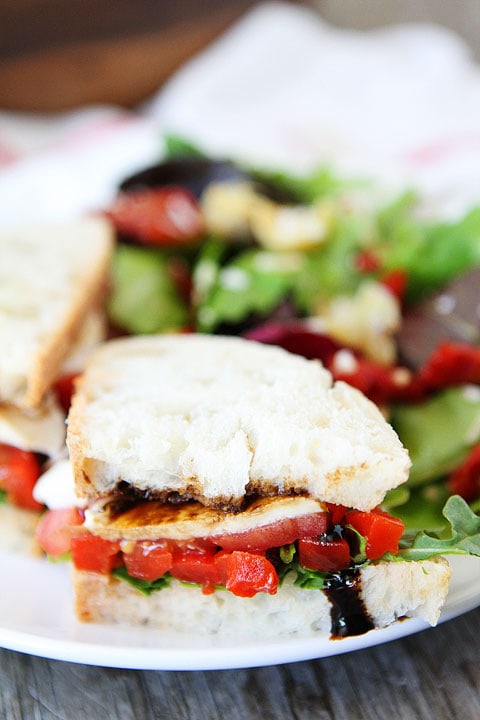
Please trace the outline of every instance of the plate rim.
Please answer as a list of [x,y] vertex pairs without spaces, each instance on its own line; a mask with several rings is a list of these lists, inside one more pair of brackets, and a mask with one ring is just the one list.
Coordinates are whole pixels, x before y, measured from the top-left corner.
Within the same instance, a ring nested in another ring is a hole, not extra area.
[[[75,631],[81,631],[87,627],[90,634],[102,630],[115,634],[117,630],[122,631],[123,627],[90,624],[86,626],[73,618],[73,607],[72,603],[72,619],[66,637],[54,637],[47,634],[47,629],[9,626],[0,617],[0,646],[6,649],[54,660],[119,669],[183,671],[243,669],[319,659],[347,653],[383,644],[431,629],[429,624],[418,618],[407,618],[384,628],[372,630],[363,635],[334,640],[323,634],[311,634],[299,637],[269,638],[256,642],[238,643],[232,638],[220,644],[208,641],[209,636],[198,636],[202,643],[169,648],[136,644],[95,642],[72,636]],[[457,557],[450,561],[453,569],[451,588],[439,620],[441,624],[480,606],[480,559],[477,565],[477,577],[466,578]],[[57,567],[52,575],[62,579],[58,582],[67,583],[67,593],[71,592],[67,573],[57,572],[66,569]],[[162,631],[158,631],[166,641],[169,635]],[[179,637],[178,633],[171,632],[172,637]],[[0,567],[3,558],[0,552]]]

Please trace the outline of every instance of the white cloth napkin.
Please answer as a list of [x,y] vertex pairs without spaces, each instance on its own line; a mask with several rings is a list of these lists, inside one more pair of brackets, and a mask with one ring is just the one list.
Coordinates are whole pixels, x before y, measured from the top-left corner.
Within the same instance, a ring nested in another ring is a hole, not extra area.
[[441,216],[454,216],[480,201],[480,72],[464,42],[448,30],[433,25],[404,25],[363,32],[331,27],[312,9],[278,2],[259,4],[211,46],[185,65],[158,94],[134,113],[106,107],[86,108],[52,118],[0,113],[0,222],[64,219],[107,204],[120,180],[127,174],[157,160],[161,152],[161,134],[167,130],[195,141],[214,155],[228,155],[257,165],[282,167],[302,173],[323,162],[348,175],[377,178],[387,187],[415,186],[425,199],[425,208]]

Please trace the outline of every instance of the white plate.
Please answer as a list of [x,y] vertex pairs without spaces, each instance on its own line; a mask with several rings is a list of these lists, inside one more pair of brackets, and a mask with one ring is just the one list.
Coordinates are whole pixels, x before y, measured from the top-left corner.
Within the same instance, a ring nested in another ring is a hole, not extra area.
[[[364,635],[334,641],[322,634],[312,634],[305,637],[263,641],[248,638],[233,642],[214,637],[184,635],[155,631],[145,628],[134,629],[117,626],[85,625],[77,622],[73,615],[70,585],[66,566],[4,552],[0,554],[0,576],[2,580],[2,590],[0,596],[0,646],[38,656],[93,665],[131,669],[199,670],[255,667],[325,657],[368,647],[390,641],[425,629],[428,625],[417,619],[405,620],[385,629],[372,631]],[[474,608],[480,604],[480,559],[455,557],[452,561],[453,573],[450,591],[440,621],[445,621]]]

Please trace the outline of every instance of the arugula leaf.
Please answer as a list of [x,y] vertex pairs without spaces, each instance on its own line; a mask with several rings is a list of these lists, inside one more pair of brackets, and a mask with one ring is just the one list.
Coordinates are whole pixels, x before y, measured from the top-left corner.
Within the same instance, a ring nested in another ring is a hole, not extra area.
[[352,555],[352,559],[356,565],[362,564],[366,562],[367,558],[366,551],[367,539],[357,530],[351,525],[346,526],[350,532],[352,536],[356,539],[356,551],[354,556],[351,549]]
[[357,214],[340,216],[336,218],[330,235],[321,246],[304,255],[304,261],[298,272],[294,288],[294,296],[299,307],[307,313],[315,314],[318,309],[319,301],[330,299],[338,295],[353,295],[365,277],[355,269],[355,258],[360,249],[366,245],[371,231],[369,219],[364,216]]
[[183,327],[188,323],[187,310],[168,271],[168,258],[158,250],[119,244],[114,255],[111,269],[112,285],[108,303],[108,314],[113,323],[117,326],[135,334],[146,334],[172,330]]
[[440,534],[448,530],[448,523],[443,514],[443,509],[449,495],[444,479],[411,488],[407,502],[401,506],[395,506],[395,513],[404,522],[406,535],[412,538],[421,530]]
[[388,491],[381,504],[382,510],[389,512],[393,509],[405,505],[409,500],[411,495],[411,491],[407,484],[404,484]]
[[291,195],[300,203],[309,204],[321,198],[330,197],[345,191],[365,184],[365,181],[339,178],[330,167],[320,166],[307,176],[299,176],[280,170],[255,169],[250,171],[255,178],[275,186]]
[[125,566],[121,566],[112,570],[112,575],[118,579],[126,582],[135,588],[144,595],[148,596],[155,592],[169,587],[172,578],[167,574],[152,582],[132,577],[128,573]]
[[222,323],[239,323],[252,314],[266,315],[276,307],[288,294],[297,278],[298,267],[303,261],[302,255],[295,253],[278,253],[254,249],[242,250],[231,260],[221,266],[221,252],[216,257],[213,251],[207,260],[204,255],[203,263],[199,263],[194,274],[194,282],[197,288],[203,284],[202,278],[208,265],[210,275],[209,283],[204,285],[201,292],[197,293],[197,319],[198,327],[201,332],[211,332]]
[[470,392],[466,387],[453,387],[440,392],[424,403],[413,405],[397,405],[392,408],[390,421],[410,454],[412,465],[408,485],[412,487],[440,477],[450,472],[465,459],[470,448],[480,440],[480,395]]
[[7,494],[5,490],[1,489],[0,490],[0,504],[6,503],[7,501]]
[[202,158],[207,157],[196,145],[182,137],[174,134],[166,134],[163,139],[166,159],[180,158],[185,157]]
[[397,557],[401,560],[422,560],[439,555],[456,554],[480,556],[480,517],[474,513],[465,501],[460,496],[456,495],[450,497],[446,502],[443,513],[451,528],[450,538],[440,538],[422,531],[418,533],[410,547],[401,549]]
[[279,551],[279,555],[282,562],[289,565],[292,561],[296,553],[296,548],[295,543],[291,543],[280,547]]
[[402,268],[406,270],[408,278],[407,299],[411,302],[426,296],[439,289],[460,274],[480,264],[480,208],[474,208],[458,221],[454,222],[429,223],[416,219],[413,214],[414,200],[412,194],[407,194],[393,207],[378,216],[378,225],[381,242],[380,252],[386,269]]
[[321,572],[307,569],[301,566],[296,562],[294,569],[297,575],[295,580],[294,585],[303,589],[318,590],[324,589],[328,584],[329,575]]

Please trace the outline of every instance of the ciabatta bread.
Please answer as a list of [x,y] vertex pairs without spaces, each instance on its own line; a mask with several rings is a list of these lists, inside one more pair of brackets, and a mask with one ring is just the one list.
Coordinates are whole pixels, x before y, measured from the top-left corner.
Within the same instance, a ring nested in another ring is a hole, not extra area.
[[69,417],[67,441],[74,468],[77,495],[88,499],[116,493],[120,483],[148,499],[191,498],[208,505],[229,510],[239,509],[246,495],[275,495],[304,494],[312,498],[367,510],[379,505],[387,491],[406,481],[410,464],[406,450],[378,409],[358,391],[341,382],[333,384],[330,373],[317,361],[310,361],[277,348],[237,338],[180,335],[127,338],[106,343],[94,353],[79,385]]
[[[304,589],[294,586],[288,575],[276,595],[261,593],[246,599],[221,590],[209,595],[202,594],[201,588],[173,581],[169,587],[146,596],[126,583],[111,576],[74,570],[74,579],[77,615],[83,622],[117,623],[140,625],[186,633],[245,637],[246,632],[253,639],[291,635],[304,635],[316,631],[329,634],[332,629],[332,602],[325,591]],[[446,559],[439,559],[414,562],[380,562],[369,565],[359,571],[358,598],[374,628],[386,627],[400,617],[420,617],[432,626],[436,624],[447,593],[451,571]]]
[[87,218],[64,225],[52,226],[35,225],[0,231],[0,381],[0,401],[28,409],[38,407],[74,343],[84,321],[104,291],[113,243],[113,233],[108,222],[100,218]]

